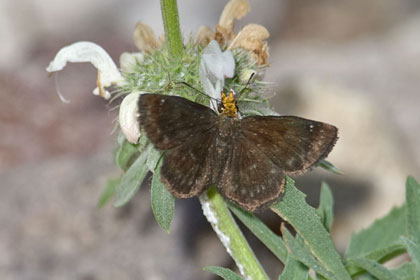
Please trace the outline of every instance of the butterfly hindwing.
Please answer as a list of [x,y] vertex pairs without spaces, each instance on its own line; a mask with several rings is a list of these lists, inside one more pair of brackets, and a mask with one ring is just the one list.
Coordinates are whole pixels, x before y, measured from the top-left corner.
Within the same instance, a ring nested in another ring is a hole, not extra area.
[[214,127],[217,119],[217,114],[207,107],[197,103],[193,102],[181,97],[156,94],[141,94],[139,100],[139,118],[140,126],[145,130],[148,137],[155,147],[162,150],[171,149],[184,143],[193,137]]
[[198,195],[208,187],[211,183],[211,174],[213,166],[210,155],[213,141],[215,134],[214,129],[198,134],[186,140],[184,144],[178,146],[166,152],[163,160],[163,164],[161,170],[161,177],[169,192],[173,194],[175,197],[186,198]]
[[223,170],[222,175],[218,184],[218,188],[221,194],[236,204],[249,211],[256,211],[277,200],[284,191],[285,177],[283,171],[245,137],[240,135],[233,138],[232,145],[230,149],[230,154]]
[[326,157],[333,147],[337,139],[337,128],[331,125],[298,117],[290,116],[253,116],[244,118],[241,122],[241,130],[243,135],[260,151],[264,154],[287,174],[291,175],[302,173],[320,160]]

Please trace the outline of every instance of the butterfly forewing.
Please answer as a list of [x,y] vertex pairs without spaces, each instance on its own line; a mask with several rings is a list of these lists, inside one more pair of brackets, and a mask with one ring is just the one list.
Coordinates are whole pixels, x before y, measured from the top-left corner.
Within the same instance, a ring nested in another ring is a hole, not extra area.
[[331,125],[298,117],[290,116],[253,116],[245,118],[241,121],[241,129],[243,134],[249,142],[265,155],[287,174],[292,175],[302,173],[320,160],[326,157],[333,147],[337,139],[337,128]]
[[139,102],[140,124],[155,147],[165,151],[161,173],[162,180],[173,196],[185,198],[197,195],[212,185],[216,185],[223,196],[249,211],[255,211],[264,207],[278,199],[284,191],[285,175],[300,174],[328,155],[337,140],[337,128],[328,124],[291,116],[254,116],[241,119],[222,113],[218,115],[209,108],[180,97],[151,94],[142,94]]
[[139,120],[141,127],[145,130],[148,137],[155,147],[159,149],[166,150],[178,146],[197,135],[214,127],[217,117],[216,113],[207,107],[180,97],[174,96],[168,96],[157,94],[141,94],[139,101],[139,109],[140,115]]

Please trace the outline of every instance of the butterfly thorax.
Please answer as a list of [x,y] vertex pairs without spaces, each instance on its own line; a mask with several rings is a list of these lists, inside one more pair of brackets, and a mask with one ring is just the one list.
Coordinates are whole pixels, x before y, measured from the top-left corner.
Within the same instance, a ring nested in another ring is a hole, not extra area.
[[222,91],[222,95],[220,107],[219,109],[220,113],[226,116],[233,118],[238,118],[238,111],[235,98],[234,92],[235,91],[231,90],[228,96],[223,92]]

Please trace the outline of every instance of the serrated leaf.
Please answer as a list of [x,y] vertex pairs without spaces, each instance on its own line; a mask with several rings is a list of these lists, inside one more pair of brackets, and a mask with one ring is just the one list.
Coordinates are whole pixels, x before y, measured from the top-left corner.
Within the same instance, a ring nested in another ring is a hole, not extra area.
[[281,274],[278,279],[281,280],[289,280],[293,279],[300,280],[304,280],[308,279],[308,268],[298,261],[294,259],[291,255],[288,255],[286,263]]
[[366,272],[367,273],[362,274],[359,278],[358,276],[358,280],[378,280],[377,278],[370,274]]
[[333,207],[334,203],[333,199],[333,195],[330,188],[327,183],[323,182],[322,181],[320,196],[320,203],[317,212],[321,218],[325,227],[329,232],[331,228],[331,227],[333,223]]
[[375,221],[372,225],[356,234],[353,234],[349,245],[346,251],[345,258],[355,258],[366,257],[373,260],[379,260],[396,251],[403,249],[404,244],[402,244],[400,238],[405,232],[405,219],[406,207],[403,206],[394,208],[384,217]]
[[406,197],[407,211],[406,215],[407,219],[407,234],[413,239],[416,244],[420,244],[420,184],[411,176],[409,176],[406,181]]
[[340,170],[327,160],[324,159],[319,162],[319,166],[325,169],[326,170],[338,175],[342,175],[343,174]]
[[100,197],[98,201],[97,207],[100,208],[102,208],[110,199],[114,194],[117,186],[120,182],[121,179],[119,178],[115,178],[113,179],[109,179],[105,188]]
[[283,263],[285,263],[287,259],[287,250],[282,239],[268,228],[266,225],[253,214],[246,211],[234,205],[229,204],[229,208],[235,215],[255,236]]
[[152,146],[152,150],[151,150],[147,159],[147,165],[150,171],[154,173],[155,170],[157,166],[158,162],[162,155],[162,152],[158,150],[153,147]]
[[149,144],[145,151],[143,151],[129,168],[122,178],[120,184],[116,188],[116,198],[114,206],[119,207],[123,205],[129,201],[134,195],[137,192],[149,170],[146,163],[147,158],[151,148]]
[[204,268],[203,269],[203,270],[214,274],[219,276],[220,277],[225,280],[242,280],[242,278],[237,274],[231,270],[226,268],[214,266],[209,266]]
[[287,177],[284,196],[280,201],[272,205],[271,209],[290,224],[293,226],[293,227],[305,241],[314,255],[326,270],[330,272],[334,275],[333,279],[337,279],[341,280],[350,279],[350,277],[345,269],[340,257],[336,250],[329,234],[324,227],[314,208],[308,205],[305,200],[305,195],[294,186],[294,182],[291,178]]
[[316,273],[321,275],[328,279],[335,279],[331,272],[327,271],[316,259],[299,235],[297,235],[295,239],[291,234],[283,225],[281,229],[284,241],[289,249],[289,255],[291,254],[294,259],[300,262],[308,267],[313,269]]
[[404,263],[402,266],[396,269],[392,269],[391,272],[400,280],[415,280],[415,265],[412,263]]
[[379,263],[375,261],[369,259],[363,258],[356,258],[351,260],[351,264],[358,267],[362,268],[377,278],[383,280],[400,280],[394,275],[393,275],[391,271]]
[[152,210],[156,220],[161,227],[169,233],[170,229],[170,225],[172,220],[174,216],[175,198],[168,192],[165,186],[161,181],[160,168],[161,170],[162,160],[160,160],[156,168],[152,179],[151,186],[151,200]]
[[406,245],[408,254],[409,254],[415,266],[415,271],[416,279],[419,279],[420,277],[420,246],[417,242],[416,244],[414,239],[412,239],[403,237],[402,239],[403,239]]

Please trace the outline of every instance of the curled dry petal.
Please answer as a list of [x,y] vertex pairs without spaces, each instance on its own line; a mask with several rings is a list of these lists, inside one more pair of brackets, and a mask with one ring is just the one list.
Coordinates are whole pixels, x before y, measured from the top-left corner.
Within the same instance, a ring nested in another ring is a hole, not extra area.
[[218,23],[221,27],[225,28],[228,33],[232,32],[234,27],[234,21],[235,19],[239,20],[249,12],[250,8],[247,0],[230,0],[225,6]]
[[213,32],[209,27],[205,26],[200,26],[200,27],[198,31],[196,40],[197,44],[204,46],[208,45],[211,40],[213,40],[214,36],[214,34]]
[[160,41],[157,40],[151,27],[141,22],[138,22],[134,30],[133,35],[134,42],[136,46],[139,50],[143,52],[150,53],[154,50],[159,48],[161,44]]
[[233,39],[234,35],[234,33],[233,32],[229,32],[226,28],[222,26],[217,24],[216,27],[216,31],[214,37],[214,39],[220,44],[218,45],[224,46],[229,40]]
[[250,10],[247,0],[230,0],[226,5],[220,17],[219,22],[216,26],[216,30],[214,38],[221,46],[225,45],[227,41],[233,40],[234,34],[234,19],[240,19]]
[[121,129],[127,140],[131,143],[137,143],[141,135],[140,128],[138,121],[139,116],[138,103],[139,96],[145,92],[133,92],[126,96],[123,100],[120,106],[119,115],[119,122]]
[[232,42],[228,48],[229,49],[235,48],[239,47],[252,52],[254,59],[260,64],[265,64],[268,56],[268,46],[265,40],[269,37],[269,33],[265,27],[261,25],[255,24],[249,24],[244,27],[238,34]]
[[110,99],[110,93],[104,88],[122,82],[123,78],[117,67],[110,56],[103,48],[96,44],[91,42],[76,42],[61,49],[46,69],[49,72],[56,72],[61,70],[66,66],[67,62],[91,62],[98,71],[97,86],[99,86],[92,92],[106,99]]

